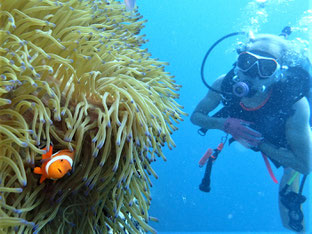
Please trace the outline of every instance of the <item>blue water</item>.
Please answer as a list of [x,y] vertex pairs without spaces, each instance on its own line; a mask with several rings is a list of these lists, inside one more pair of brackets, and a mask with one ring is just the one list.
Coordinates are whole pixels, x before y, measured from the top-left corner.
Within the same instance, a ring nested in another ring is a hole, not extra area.
[[[223,132],[211,130],[203,137],[197,134],[197,127],[191,124],[188,116],[178,125],[179,129],[172,136],[177,146],[172,151],[164,147],[167,163],[160,158],[152,165],[160,179],[153,179],[152,196],[150,215],[159,219],[159,223],[149,222],[159,233],[184,232],[270,232],[280,233],[288,231],[282,226],[280,219],[277,199],[278,187],[271,179],[260,154],[246,149],[235,143],[230,146],[226,146],[213,167],[212,178],[212,189],[210,193],[201,192],[198,188],[205,170],[198,167],[199,160],[208,147],[216,147],[220,142]],[[201,80],[199,71],[203,57],[210,45],[222,36],[246,26],[253,12],[248,7],[251,1],[243,0],[199,0],[187,1],[169,0],[165,1],[155,0],[137,0],[139,11],[148,21],[142,31],[149,41],[146,45],[153,57],[171,63],[166,69],[174,76],[178,84],[183,84],[178,102],[184,106],[184,111],[190,114],[199,101],[203,98],[207,91]],[[268,2],[285,2],[279,5],[268,6],[268,14],[265,18],[268,22],[259,22],[259,32],[278,34],[285,25],[295,25],[302,16],[304,11],[310,8],[308,0],[279,1],[273,0]],[[207,62],[206,73],[207,79],[210,83],[218,76],[230,69],[235,57],[231,50],[235,39],[231,39],[221,45],[212,53]],[[306,222],[312,224],[312,219],[308,212],[311,207],[311,198],[304,203]],[[305,184],[304,195],[308,194],[308,185],[312,182],[310,177]],[[273,168],[275,174],[278,179],[282,176],[282,170]]]

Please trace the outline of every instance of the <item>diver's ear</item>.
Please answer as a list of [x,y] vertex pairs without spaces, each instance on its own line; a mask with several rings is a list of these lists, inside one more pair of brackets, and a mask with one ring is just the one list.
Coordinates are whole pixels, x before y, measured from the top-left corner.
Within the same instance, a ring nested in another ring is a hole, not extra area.
[[286,65],[281,65],[281,66],[279,70],[279,77],[280,75],[282,79],[284,75],[286,71],[287,71],[289,67]]
[[275,76],[275,80],[278,81],[284,81],[285,79],[283,78],[287,77],[285,75],[286,70],[287,72],[288,66],[284,65],[281,65],[281,66],[277,72],[276,72]]

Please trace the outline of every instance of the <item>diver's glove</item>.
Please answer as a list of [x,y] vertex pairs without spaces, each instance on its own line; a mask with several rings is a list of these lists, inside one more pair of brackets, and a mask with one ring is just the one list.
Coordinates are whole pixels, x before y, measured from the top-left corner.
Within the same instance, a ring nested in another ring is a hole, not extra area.
[[248,148],[257,148],[259,144],[263,139],[262,134],[255,130],[250,127],[251,123],[240,119],[234,118],[227,118],[224,124],[224,131],[232,135],[234,139],[241,143],[243,145]]

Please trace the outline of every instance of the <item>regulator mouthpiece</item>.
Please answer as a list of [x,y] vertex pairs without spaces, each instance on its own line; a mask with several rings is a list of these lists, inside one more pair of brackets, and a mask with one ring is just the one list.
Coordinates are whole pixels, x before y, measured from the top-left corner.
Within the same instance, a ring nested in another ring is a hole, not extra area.
[[243,97],[248,96],[248,95],[250,91],[250,89],[247,83],[245,82],[240,81],[233,85],[233,91],[234,95],[236,95],[238,97]]

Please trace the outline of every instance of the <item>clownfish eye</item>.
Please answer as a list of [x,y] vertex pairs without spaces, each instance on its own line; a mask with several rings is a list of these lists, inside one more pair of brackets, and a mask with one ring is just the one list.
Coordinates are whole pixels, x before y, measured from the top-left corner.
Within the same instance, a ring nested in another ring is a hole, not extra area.
[[61,162],[63,162],[63,159],[61,159]]

